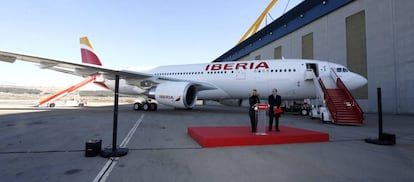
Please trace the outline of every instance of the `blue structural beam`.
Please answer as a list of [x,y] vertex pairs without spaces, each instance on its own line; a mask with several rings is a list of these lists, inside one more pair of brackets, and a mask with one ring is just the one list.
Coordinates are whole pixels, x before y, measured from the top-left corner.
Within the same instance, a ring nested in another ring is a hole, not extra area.
[[346,5],[355,0],[306,0],[301,3],[274,21],[270,24],[259,31],[231,49],[213,61],[214,62],[222,62],[235,61],[247,55],[256,50],[265,46],[270,43],[275,41],[292,32],[297,30],[306,25]]

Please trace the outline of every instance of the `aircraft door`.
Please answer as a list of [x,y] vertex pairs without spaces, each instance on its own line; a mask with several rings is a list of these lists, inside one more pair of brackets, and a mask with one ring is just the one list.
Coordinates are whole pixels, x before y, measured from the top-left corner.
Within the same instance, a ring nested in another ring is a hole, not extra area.
[[307,63],[306,65],[307,71],[309,69],[313,70],[313,71],[315,74],[317,78],[319,76],[318,67],[317,69],[317,64],[313,63]]

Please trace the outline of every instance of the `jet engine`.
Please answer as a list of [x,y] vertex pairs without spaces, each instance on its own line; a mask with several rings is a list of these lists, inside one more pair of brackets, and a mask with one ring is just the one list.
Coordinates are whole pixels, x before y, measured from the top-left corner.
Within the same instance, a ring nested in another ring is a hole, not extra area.
[[149,93],[149,97],[152,98],[156,99],[159,103],[177,108],[190,108],[194,107],[195,104],[197,99],[197,90],[195,86],[190,83],[186,82],[165,82],[167,83],[162,83],[158,85]]

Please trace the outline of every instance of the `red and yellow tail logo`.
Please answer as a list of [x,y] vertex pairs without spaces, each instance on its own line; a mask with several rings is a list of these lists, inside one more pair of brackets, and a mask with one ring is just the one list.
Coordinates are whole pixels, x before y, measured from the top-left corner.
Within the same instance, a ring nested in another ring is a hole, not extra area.
[[87,37],[81,37],[80,40],[81,48],[81,52],[82,62],[84,63],[96,65],[102,66],[101,62],[95,53],[93,49],[93,47],[91,43]]

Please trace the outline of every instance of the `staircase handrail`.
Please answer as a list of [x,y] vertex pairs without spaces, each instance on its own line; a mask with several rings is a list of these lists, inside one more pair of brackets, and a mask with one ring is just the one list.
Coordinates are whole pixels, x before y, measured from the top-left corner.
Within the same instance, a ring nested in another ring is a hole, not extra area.
[[339,77],[337,79],[337,87],[343,90],[344,91],[347,98],[347,99],[351,101],[351,107],[355,108],[355,109],[358,113],[358,115],[362,121],[363,119],[363,113],[364,113],[359,105],[355,99],[345,85]]
[[331,114],[333,120],[336,121],[337,117],[337,111],[331,98],[331,97],[328,92],[321,78],[319,78],[319,84],[320,84],[322,89],[324,93],[324,99],[329,110]]
[[314,83],[316,88],[317,94],[318,103],[321,99],[324,99],[325,95],[324,97],[324,93],[323,89],[322,89],[320,84],[318,84],[318,77],[316,77],[316,75],[313,71],[312,69],[313,79]]
[[336,85],[337,83],[336,82],[339,77],[336,72],[334,68],[330,68],[330,75],[333,79],[335,82]]
[[331,75],[336,81],[336,85],[338,88],[343,90],[347,99],[347,100],[351,101],[351,107],[353,107],[358,113],[359,118],[362,120],[363,120],[363,113],[362,109],[358,104],[356,100],[352,95],[343,82],[340,78],[336,73],[336,72],[332,67],[331,70]]
[[335,68],[331,68],[330,73],[332,77],[333,77],[336,82],[336,86],[340,89],[344,91],[345,95],[347,98],[347,100],[351,101],[351,107],[353,107],[358,113],[359,118],[362,120],[363,120],[363,112],[362,110],[355,99],[347,88],[334,69]]

